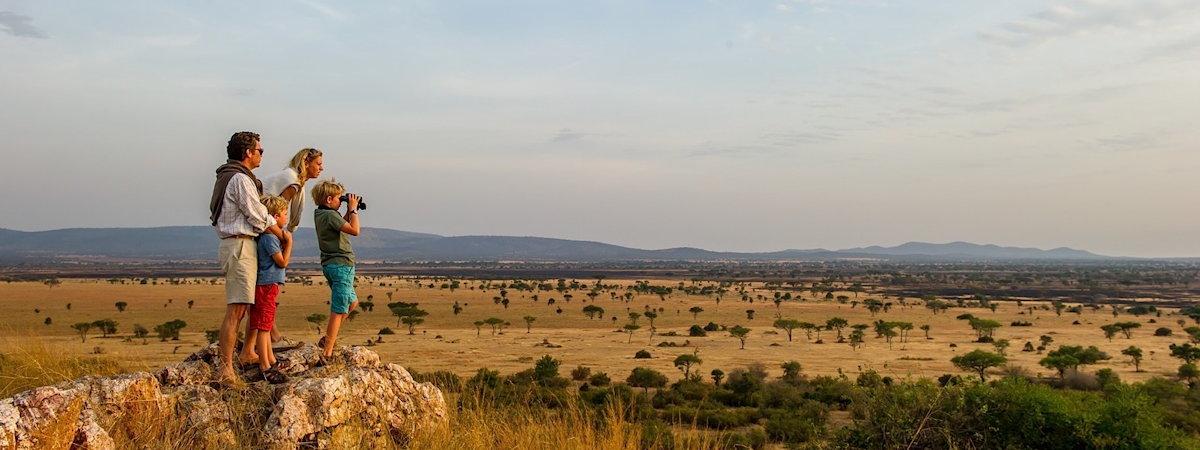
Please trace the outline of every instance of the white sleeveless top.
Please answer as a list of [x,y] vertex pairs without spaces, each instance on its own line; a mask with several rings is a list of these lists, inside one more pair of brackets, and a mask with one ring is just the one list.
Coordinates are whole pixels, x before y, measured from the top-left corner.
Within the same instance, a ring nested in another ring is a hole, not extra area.
[[290,200],[288,231],[295,231],[299,224],[307,195],[304,190],[304,186],[300,185],[298,173],[293,169],[289,167],[270,175],[262,179],[263,184],[264,194],[278,196],[289,186],[297,186],[298,191],[294,197]]

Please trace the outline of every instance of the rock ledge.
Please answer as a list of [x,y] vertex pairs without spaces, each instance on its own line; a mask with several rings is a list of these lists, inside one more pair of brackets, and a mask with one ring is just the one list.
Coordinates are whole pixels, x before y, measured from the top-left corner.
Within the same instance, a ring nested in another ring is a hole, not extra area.
[[[447,408],[442,392],[430,383],[417,383],[401,365],[381,363],[377,353],[362,347],[342,348],[333,363],[316,369],[320,349],[308,343],[276,354],[281,370],[291,378],[287,383],[272,386],[259,381],[241,392],[214,387],[217,350],[215,344],[155,373],[139,372],[105,378],[91,377],[33,389],[0,401],[0,449],[27,449],[64,446],[79,449],[113,449],[117,446],[109,432],[121,418],[140,414],[181,419],[184,430],[200,430],[194,438],[206,447],[230,447],[236,442],[232,417],[256,412],[266,418],[259,436],[260,444],[273,449],[330,448],[339,429],[373,439],[386,438],[403,443],[417,430],[442,424],[447,420]],[[253,368],[242,376],[252,379],[258,370]]]

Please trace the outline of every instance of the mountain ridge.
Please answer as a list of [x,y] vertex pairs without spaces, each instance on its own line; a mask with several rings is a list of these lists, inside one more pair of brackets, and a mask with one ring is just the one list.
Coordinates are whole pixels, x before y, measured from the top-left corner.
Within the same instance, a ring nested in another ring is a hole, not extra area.
[[[789,249],[765,252],[739,252],[717,251],[687,246],[656,249],[642,249],[595,241],[526,236],[477,235],[447,236],[382,228],[366,228],[352,243],[361,260],[412,261],[544,261],[723,260],[832,260],[854,258],[939,260],[1097,260],[1114,258],[1082,250],[1061,247],[1045,250],[1027,247],[1010,247],[959,241],[942,244],[912,241],[894,247],[872,246],[838,250],[816,249]],[[216,248],[214,231],[208,226],[168,226],[143,228],[74,228],[40,231],[23,231],[0,228],[0,260],[37,260],[82,258],[152,260],[203,260],[215,258]],[[298,258],[317,257],[316,240],[300,238],[294,253]],[[311,227],[297,230],[298,236],[313,235]]]

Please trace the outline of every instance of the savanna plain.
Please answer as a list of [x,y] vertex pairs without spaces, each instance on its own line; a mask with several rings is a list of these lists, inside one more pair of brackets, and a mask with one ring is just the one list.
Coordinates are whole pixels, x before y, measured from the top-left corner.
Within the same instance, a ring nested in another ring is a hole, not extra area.
[[[778,265],[718,264],[631,271],[570,268],[548,277],[544,266],[497,277],[494,270],[443,270],[370,268],[356,279],[360,305],[342,330],[338,345],[366,347],[443,390],[451,406],[449,424],[396,440],[344,441],[342,447],[476,448],[1196,448],[1200,424],[1200,389],[1194,363],[1200,356],[1200,310],[1196,305],[1196,268],[1189,264],[1097,265],[891,264],[843,262]],[[221,278],[168,272],[153,277],[57,276],[43,272],[0,281],[0,383],[4,396],[73,378],[159,368],[210,346],[225,308]],[[316,342],[328,317],[328,289],[318,272],[294,269],[279,299],[277,325],[287,342]],[[195,448],[200,440],[167,430],[177,421],[155,419],[110,427],[131,429],[118,444],[146,448]],[[230,446],[250,448],[260,445],[255,421]],[[224,393],[231,406],[246,401],[241,395]]]

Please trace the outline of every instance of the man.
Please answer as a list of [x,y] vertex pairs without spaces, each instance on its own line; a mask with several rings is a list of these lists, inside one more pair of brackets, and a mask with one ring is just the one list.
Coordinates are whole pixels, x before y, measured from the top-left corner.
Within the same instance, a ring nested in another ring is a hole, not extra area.
[[216,180],[210,205],[210,220],[220,240],[218,259],[226,279],[225,290],[227,309],[220,329],[219,344],[221,363],[219,378],[222,384],[233,385],[239,383],[233,367],[233,354],[240,322],[254,301],[257,267],[257,253],[254,238],[265,231],[281,237],[282,232],[259,199],[262,194],[262,184],[251,171],[261,165],[263,150],[258,134],[246,131],[233,133],[227,145],[227,162],[216,170]]

